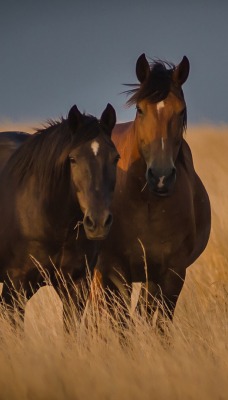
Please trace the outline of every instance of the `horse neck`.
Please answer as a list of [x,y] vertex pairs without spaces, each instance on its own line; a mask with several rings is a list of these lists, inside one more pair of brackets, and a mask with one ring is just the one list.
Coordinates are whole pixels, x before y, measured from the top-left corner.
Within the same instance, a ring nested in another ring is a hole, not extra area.
[[79,203],[76,196],[76,193],[74,193],[72,184],[69,176],[67,177],[62,176],[62,177],[59,183],[50,194],[47,199],[45,208],[46,208],[47,217],[48,217],[53,226],[57,226],[68,229],[72,225],[76,224],[80,220],[82,219],[82,214]]
[[63,170],[61,175],[53,176],[54,185],[50,188],[50,183],[46,185],[42,185],[42,181],[39,181],[39,176],[33,175],[25,180],[24,182],[18,185],[12,185],[12,189],[10,193],[10,188],[6,188],[10,195],[18,199],[16,201],[20,209],[24,209],[25,218],[27,218],[26,203],[31,210],[31,225],[36,220],[36,216],[40,214],[39,223],[40,230],[46,235],[55,237],[56,235],[61,237],[61,232],[64,233],[77,218],[81,219],[80,217],[81,211],[76,196],[73,195],[71,180],[69,175],[69,171]]
[[136,133],[135,120],[130,122],[121,124],[117,124],[113,130],[112,139],[120,155],[120,159],[118,165],[118,166],[123,172],[127,174],[133,163],[141,158],[138,147],[137,135]]

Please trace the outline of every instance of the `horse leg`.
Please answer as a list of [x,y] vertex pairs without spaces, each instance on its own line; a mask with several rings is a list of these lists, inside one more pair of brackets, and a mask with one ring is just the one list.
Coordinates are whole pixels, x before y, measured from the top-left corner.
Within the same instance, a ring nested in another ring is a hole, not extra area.
[[160,285],[162,296],[164,307],[165,316],[167,316],[172,322],[177,301],[183,286],[186,274],[186,270],[184,267],[184,269],[180,271],[176,271],[171,268],[169,268],[164,275],[160,284]]
[[103,281],[105,306],[109,313],[111,321],[113,324],[113,326],[116,326],[120,334],[123,335],[123,329],[128,328],[131,314],[131,285],[127,284],[122,274],[114,273],[111,275],[103,277]]
[[1,296],[1,300],[6,306],[10,314],[10,318],[13,326],[17,327],[18,323],[18,318],[19,316],[20,325],[23,324],[24,320],[26,303],[40,287],[39,281],[41,277],[36,270],[31,270],[22,280],[18,279],[11,280],[8,276],[4,278],[3,288]]
[[164,334],[164,324],[166,320],[172,321],[173,319],[174,312],[178,298],[184,283],[186,271],[185,269],[177,272],[170,268],[162,275],[159,283],[155,283],[152,281],[148,281],[144,296],[146,304],[146,311],[149,318],[154,324],[158,329],[161,334]]
[[84,310],[86,306],[86,302],[89,295],[89,290],[90,286],[86,278],[82,278],[74,281],[72,277],[55,278],[51,281],[53,286],[60,298],[62,302],[63,306],[63,314],[64,330],[68,333],[75,328],[78,323],[82,320]]

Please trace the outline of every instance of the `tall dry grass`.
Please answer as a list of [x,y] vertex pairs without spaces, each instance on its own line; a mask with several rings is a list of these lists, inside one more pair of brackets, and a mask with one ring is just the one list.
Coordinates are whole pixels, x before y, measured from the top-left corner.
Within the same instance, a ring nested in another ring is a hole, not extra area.
[[[209,244],[205,252],[188,271],[186,281],[175,312],[174,324],[170,328],[170,345],[165,345],[153,328],[143,317],[133,316],[133,322],[121,337],[121,324],[116,325],[110,319],[104,306],[104,312],[99,313],[95,305],[88,312],[84,322],[75,326],[66,336],[63,332],[62,315],[62,304],[52,288],[43,288],[30,300],[26,307],[25,330],[13,330],[10,325],[7,312],[2,311],[0,319],[0,399],[56,399],[129,399],[134,400],[143,399],[191,399],[224,400],[228,398],[228,255],[227,247],[228,240],[228,179],[228,127],[203,126],[188,129],[187,138],[192,149],[196,168],[207,188],[212,202],[213,216],[212,232]],[[94,315],[98,321],[95,325]]]

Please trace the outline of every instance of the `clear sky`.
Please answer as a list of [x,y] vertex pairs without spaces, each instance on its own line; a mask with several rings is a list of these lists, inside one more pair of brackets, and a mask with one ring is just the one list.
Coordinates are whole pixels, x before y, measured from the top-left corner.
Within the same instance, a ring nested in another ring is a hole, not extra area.
[[125,90],[121,83],[136,83],[135,64],[139,55],[144,52],[148,57],[165,59],[178,64],[184,55],[188,56],[191,66],[190,77],[183,87],[188,107],[188,119],[190,123],[206,122],[221,123],[228,123],[228,0],[136,0],[17,0],[0,0],[0,121],[7,119],[14,121],[34,120],[39,121],[66,115],[70,107],[76,103],[81,111],[86,111],[99,117],[108,101],[116,108],[118,120],[124,121],[134,118],[134,107],[125,109],[126,96],[120,93]]

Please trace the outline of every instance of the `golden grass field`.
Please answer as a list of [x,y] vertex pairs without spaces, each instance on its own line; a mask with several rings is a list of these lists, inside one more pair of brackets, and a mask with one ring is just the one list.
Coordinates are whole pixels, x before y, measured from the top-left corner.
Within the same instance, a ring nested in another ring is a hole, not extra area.
[[[87,314],[87,323],[79,324],[66,335],[63,331],[61,301],[51,288],[43,288],[30,300],[26,307],[25,331],[11,329],[6,312],[0,315],[0,400],[28,399],[51,400],[75,399],[124,400],[180,400],[190,399],[209,400],[227,400],[228,394],[228,212],[228,126],[196,126],[188,129],[186,138],[192,149],[196,169],[205,184],[211,199],[213,214],[211,238],[206,251],[188,270],[186,281],[177,306],[173,325],[170,329],[172,338],[170,345],[165,345],[151,326],[144,319],[134,315],[134,322],[125,333],[125,339],[120,340],[119,328],[112,325],[105,311],[101,314],[96,311],[96,304]],[[15,128],[12,126],[2,125],[1,130]],[[98,318],[97,327],[94,323],[94,314]],[[17,129],[27,129],[17,125]]]

